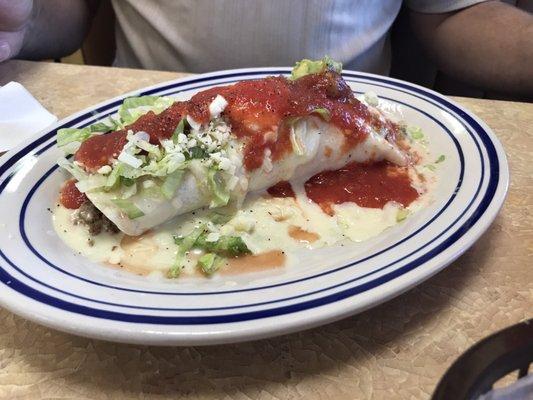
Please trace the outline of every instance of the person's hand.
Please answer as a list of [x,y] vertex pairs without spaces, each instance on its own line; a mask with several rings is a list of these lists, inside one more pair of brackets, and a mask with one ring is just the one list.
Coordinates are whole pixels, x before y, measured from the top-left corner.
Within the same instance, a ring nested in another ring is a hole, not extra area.
[[33,0],[0,0],[0,62],[16,56],[20,51],[24,42],[24,37],[31,21],[33,6]]

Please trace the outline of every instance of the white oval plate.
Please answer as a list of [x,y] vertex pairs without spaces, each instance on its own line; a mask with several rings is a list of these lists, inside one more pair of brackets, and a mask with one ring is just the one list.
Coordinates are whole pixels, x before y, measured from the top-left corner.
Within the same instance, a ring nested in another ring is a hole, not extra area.
[[17,314],[45,325],[80,335],[122,342],[165,345],[191,345],[236,342],[272,336],[308,328],[339,319],[377,305],[420,283],[449,264],[473,244],[492,222],[504,200],[508,184],[508,168],[503,148],[489,128],[475,116],[443,96],[413,84],[375,75],[346,71],[342,74],[356,93],[372,90],[378,94],[389,110],[412,125],[419,125],[429,137],[431,152],[446,155],[446,162],[439,166],[440,182],[434,194],[435,201],[426,209],[415,214],[403,223],[366,242],[299,252],[299,265],[275,273],[247,274],[228,280],[227,276],[200,280],[153,281],[94,264],[74,254],[55,234],[48,209],[57,200],[59,185],[66,178],[54,163],[61,154],[55,144],[56,129],[66,127],[82,127],[116,112],[123,98],[134,95],[172,95],[187,100],[195,91],[242,80],[289,73],[288,67],[224,71],[201,75],[157,85],[116,98],[85,110],[58,123],[2,157],[0,164],[0,201],[2,213],[0,235],[0,303]]

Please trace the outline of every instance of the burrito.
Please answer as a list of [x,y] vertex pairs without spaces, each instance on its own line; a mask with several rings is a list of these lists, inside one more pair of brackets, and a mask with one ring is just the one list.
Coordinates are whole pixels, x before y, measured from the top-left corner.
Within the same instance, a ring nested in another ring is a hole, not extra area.
[[306,179],[324,170],[336,170],[351,162],[368,163],[384,160],[397,165],[407,165],[409,155],[402,149],[398,125],[386,118],[380,111],[359,101],[342,77],[339,64],[328,58],[316,61],[304,60],[297,64],[290,75],[242,81],[232,85],[216,87],[197,93],[189,101],[177,101],[170,97],[145,96],[126,99],[115,116],[83,129],[63,129],[58,131],[57,143],[67,156],[58,163],[74,177],[76,189],[121,231],[128,235],[136,236],[179,215],[202,208],[239,207],[248,193],[264,190],[282,181]]

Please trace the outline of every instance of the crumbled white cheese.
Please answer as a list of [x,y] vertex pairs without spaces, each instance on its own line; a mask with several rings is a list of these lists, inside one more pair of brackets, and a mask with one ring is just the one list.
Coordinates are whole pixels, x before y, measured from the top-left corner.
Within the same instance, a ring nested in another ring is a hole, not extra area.
[[221,159],[219,163],[219,166],[221,170],[229,171],[232,166],[232,165],[229,159],[224,157],[224,158]]
[[255,220],[252,218],[244,216],[236,216],[230,223],[234,228],[237,231],[247,232],[251,232],[254,229],[255,225]]
[[142,160],[137,158],[134,156],[130,154],[124,149],[120,154],[118,158],[118,160],[134,168],[139,168],[142,164]]
[[209,110],[211,118],[218,118],[220,115],[224,110],[228,104],[228,103],[225,98],[220,95],[217,95],[214,100],[210,103],[209,108]]
[[101,167],[97,170],[97,173],[105,175],[106,174],[110,173],[112,170],[111,166],[107,165],[105,165]]
[[177,143],[179,144],[183,144],[187,142],[187,136],[183,133],[179,133],[177,136]]
[[220,228],[220,234],[223,235],[232,235],[235,231],[234,227],[232,225],[228,224],[224,225]]
[[210,232],[206,237],[206,241],[209,242],[215,242],[219,240],[220,236],[221,235],[217,232]]
[[187,115],[186,119],[188,123],[191,127],[192,129],[197,131],[200,129],[201,125],[200,123],[196,122],[193,118],[188,115]]

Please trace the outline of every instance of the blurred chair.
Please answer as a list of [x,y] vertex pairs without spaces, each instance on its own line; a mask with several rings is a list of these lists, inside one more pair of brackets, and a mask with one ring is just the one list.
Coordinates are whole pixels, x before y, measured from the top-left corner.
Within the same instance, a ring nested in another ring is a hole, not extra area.
[[[529,374],[530,366],[533,362],[533,320],[527,320],[496,333],[480,341],[470,348],[455,361],[441,379],[433,395],[431,400],[479,400],[483,399],[520,400],[531,400],[533,396],[533,375]],[[500,380],[508,377],[512,383],[491,392]]]

